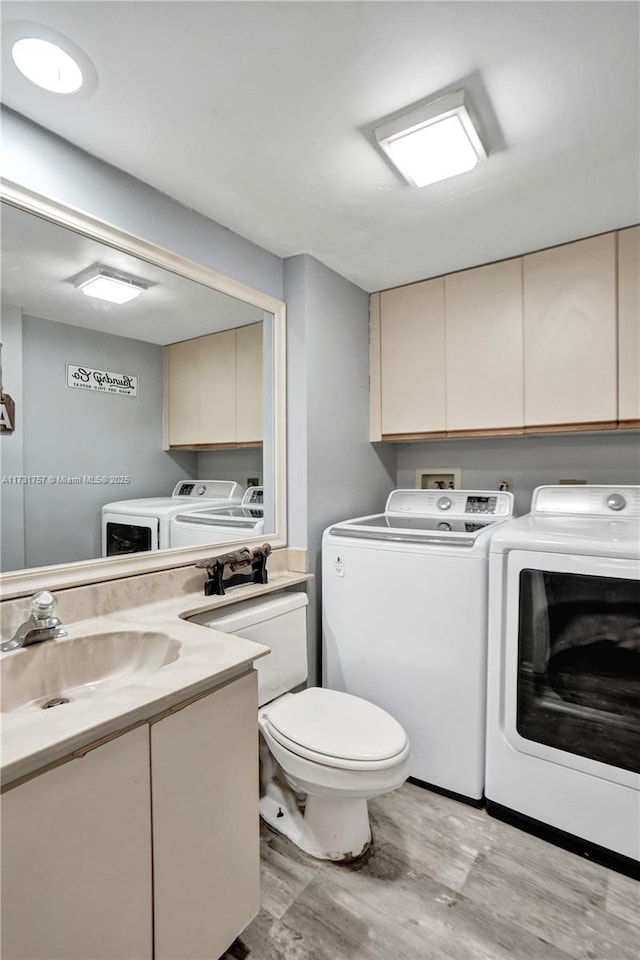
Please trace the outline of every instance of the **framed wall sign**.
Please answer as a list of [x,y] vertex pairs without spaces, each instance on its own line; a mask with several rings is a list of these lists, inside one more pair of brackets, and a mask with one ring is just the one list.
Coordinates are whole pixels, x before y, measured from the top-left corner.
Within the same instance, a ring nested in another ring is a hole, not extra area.
[[134,375],[103,370],[98,368],[66,363],[66,384],[68,388],[75,389],[96,391],[134,397],[138,397],[138,377]]

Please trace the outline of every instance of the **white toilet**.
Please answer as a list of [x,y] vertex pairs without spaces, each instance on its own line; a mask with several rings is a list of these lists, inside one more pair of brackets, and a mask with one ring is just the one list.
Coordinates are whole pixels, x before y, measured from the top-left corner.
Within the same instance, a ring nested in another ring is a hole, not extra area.
[[281,594],[274,597],[243,602],[215,613],[209,612],[191,619],[223,632],[234,633],[271,647],[271,654],[256,661],[259,690],[259,727],[261,734],[261,790],[260,813],[264,820],[310,855],[327,860],[354,860],[365,852],[372,841],[366,800],[401,787],[409,773],[409,743],[405,731],[390,715],[372,703],[352,695],[323,688],[310,688],[294,694],[289,691],[306,681],[308,669],[306,616],[307,596],[302,593]]

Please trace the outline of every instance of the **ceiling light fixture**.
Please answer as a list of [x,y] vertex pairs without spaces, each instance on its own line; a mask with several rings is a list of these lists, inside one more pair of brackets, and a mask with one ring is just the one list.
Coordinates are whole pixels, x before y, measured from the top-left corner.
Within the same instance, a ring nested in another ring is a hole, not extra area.
[[153,284],[132,276],[116,271],[97,263],[71,278],[69,282],[79,289],[87,296],[117,304],[123,304],[136,298]]
[[[22,76],[45,91],[73,98],[85,98],[94,93],[98,85],[98,76],[93,63],[80,47],[64,35],[42,24],[29,21],[9,21],[3,24],[2,39],[2,50],[5,60],[12,63]],[[8,78],[3,77],[4,87],[8,87]]]
[[419,188],[473,169],[479,160],[486,159],[487,153],[469,113],[464,89],[459,90],[413,108],[376,128],[374,132],[379,146],[409,183]]
[[38,86],[52,92],[64,94],[75,93],[82,87],[83,76],[79,65],[70,55],[53,42],[35,37],[26,37],[16,41],[12,48],[12,58],[17,68],[29,80]]

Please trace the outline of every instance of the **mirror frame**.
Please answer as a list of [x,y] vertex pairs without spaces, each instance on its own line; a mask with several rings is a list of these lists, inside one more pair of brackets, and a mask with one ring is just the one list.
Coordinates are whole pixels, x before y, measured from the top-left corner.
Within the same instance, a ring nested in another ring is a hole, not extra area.
[[[226,549],[238,545],[256,545],[268,540],[272,547],[283,547],[287,544],[286,473],[286,308],[284,302],[254,289],[201,264],[183,257],[68,205],[44,196],[5,179],[0,179],[0,201],[52,222],[253,305],[274,315],[274,512],[276,528],[273,534],[247,538],[224,545]],[[9,599],[31,594],[42,589],[63,589],[192,565],[198,560],[211,555],[217,549],[198,547],[172,548],[116,558],[101,558],[0,573],[0,599]]]

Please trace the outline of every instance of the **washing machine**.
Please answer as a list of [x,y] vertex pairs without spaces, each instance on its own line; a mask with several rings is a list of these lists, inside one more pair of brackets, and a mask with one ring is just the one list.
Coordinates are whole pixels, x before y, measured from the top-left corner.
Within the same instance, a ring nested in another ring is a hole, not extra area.
[[530,514],[499,527],[491,541],[490,575],[486,795],[489,812],[529,828],[597,859],[613,860],[624,870],[636,873],[640,856],[640,486],[545,486],[535,489]]
[[389,496],[384,513],[337,523],[324,530],[322,551],[323,682],[329,687],[363,697],[388,711],[406,729],[411,745],[411,779],[478,804],[482,801],[484,782],[488,557],[491,535],[513,514],[513,498],[510,492],[447,490],[395,490]]
[[230,506],[241,502],[244,492],[243,488],[234,481],[218,480],[183,480],[176,485],[170,497],[145,498],[107,503],[102,508],[102,556],[117,556],[166,548],[170,546],[170,524],[172,519],[187,508],[205,502],[210,506]]
[[171,521],[169,537],[171,547],[220,544],[261,535],[264,531],[264,492],[262,486],[251,486],[246,491],[239,505],[229,506],[209,506],[179,513]]

